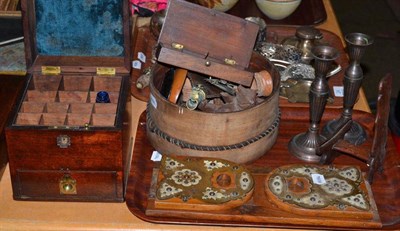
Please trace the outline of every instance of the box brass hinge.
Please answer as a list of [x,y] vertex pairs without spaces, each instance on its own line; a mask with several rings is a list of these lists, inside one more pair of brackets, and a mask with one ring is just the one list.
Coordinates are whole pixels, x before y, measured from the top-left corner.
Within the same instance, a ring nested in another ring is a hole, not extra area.
[[226,58],[224,60],[225,64],[232,65],[232,66],[236,65],[236,61],[232,59]]
[[174,42],[171,44],[174,49],[179,50],[183,50],[184,49],[184,45],[177,43]]
[[42,74],[45,75],[59,75],[61,72],[61,67],[59,66],[42,66],[41,69]]
[[116,69],[111,67],[97,67],[96,70],[96,74],[99,75],[115,75],[116,73]]

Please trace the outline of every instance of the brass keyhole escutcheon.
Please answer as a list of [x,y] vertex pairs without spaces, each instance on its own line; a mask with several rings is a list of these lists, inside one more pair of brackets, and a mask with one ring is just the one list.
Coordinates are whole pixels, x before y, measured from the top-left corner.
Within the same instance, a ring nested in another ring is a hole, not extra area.
[[59,184],[60,194],[77,194],[77,188],[76,180],[72,178],[69,174],[66,174],[60,179]]
[[67,135],[59,135],[57,138],[57,146],[61,148],[68,148],[71,144],[71,138]]

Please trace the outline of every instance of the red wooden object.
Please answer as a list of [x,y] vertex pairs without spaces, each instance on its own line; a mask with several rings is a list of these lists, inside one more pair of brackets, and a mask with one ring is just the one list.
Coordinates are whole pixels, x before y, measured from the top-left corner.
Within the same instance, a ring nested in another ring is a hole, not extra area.
[[[130,143],[129,83],[130,59],[129,9],[127,0],[122,2],[121,17],[124,55],[115,57],[99,56],[47,56],[38,52],[36,40],[36,9],[34,0],[22,0],[21,4],[24,30],[26,56],[28,68],[27,82],[18,98],[6,127],[6,137],[14,200],[102,201],[124,201],[125,187],[129,165]],[[96,103],[96,94],[100,91],[108,91],[110,103]]]

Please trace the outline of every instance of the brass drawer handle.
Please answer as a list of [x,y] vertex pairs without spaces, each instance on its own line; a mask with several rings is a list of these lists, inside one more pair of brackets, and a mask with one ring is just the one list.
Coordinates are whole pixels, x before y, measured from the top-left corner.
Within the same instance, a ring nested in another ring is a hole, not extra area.
[[60,194],[77,194],[77,188],[76,180],[72,178],[69,174],[65,174],[60,180],[59,182],[59,186]]

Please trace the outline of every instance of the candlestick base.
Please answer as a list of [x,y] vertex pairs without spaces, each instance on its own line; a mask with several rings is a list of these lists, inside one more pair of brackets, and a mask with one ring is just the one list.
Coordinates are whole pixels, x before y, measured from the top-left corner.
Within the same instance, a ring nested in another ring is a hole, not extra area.
[[[352,121],[352,124],[350,129],[344,136],[344,140],[345,140],[354,145],[360,145],[366,141],[367,137],[367,135],[364,129],[360,124],[355,121]],[[325,137],[331,137],[336,132],[338,127],[340,127],[341,119],[336,119],[338,120],[333,120],[328,122],[324,127],[321,134]]]
[[288,148],[290,153],[298,158],[307,162],[315,163],[319,162],[321,157],[316,154],[317,153],[317,149],[321,143],[323,143],[326,139],[325,137],[319,134],[315,131],[310,130],[304,133],[301,133],[295,136],[290,140]]

